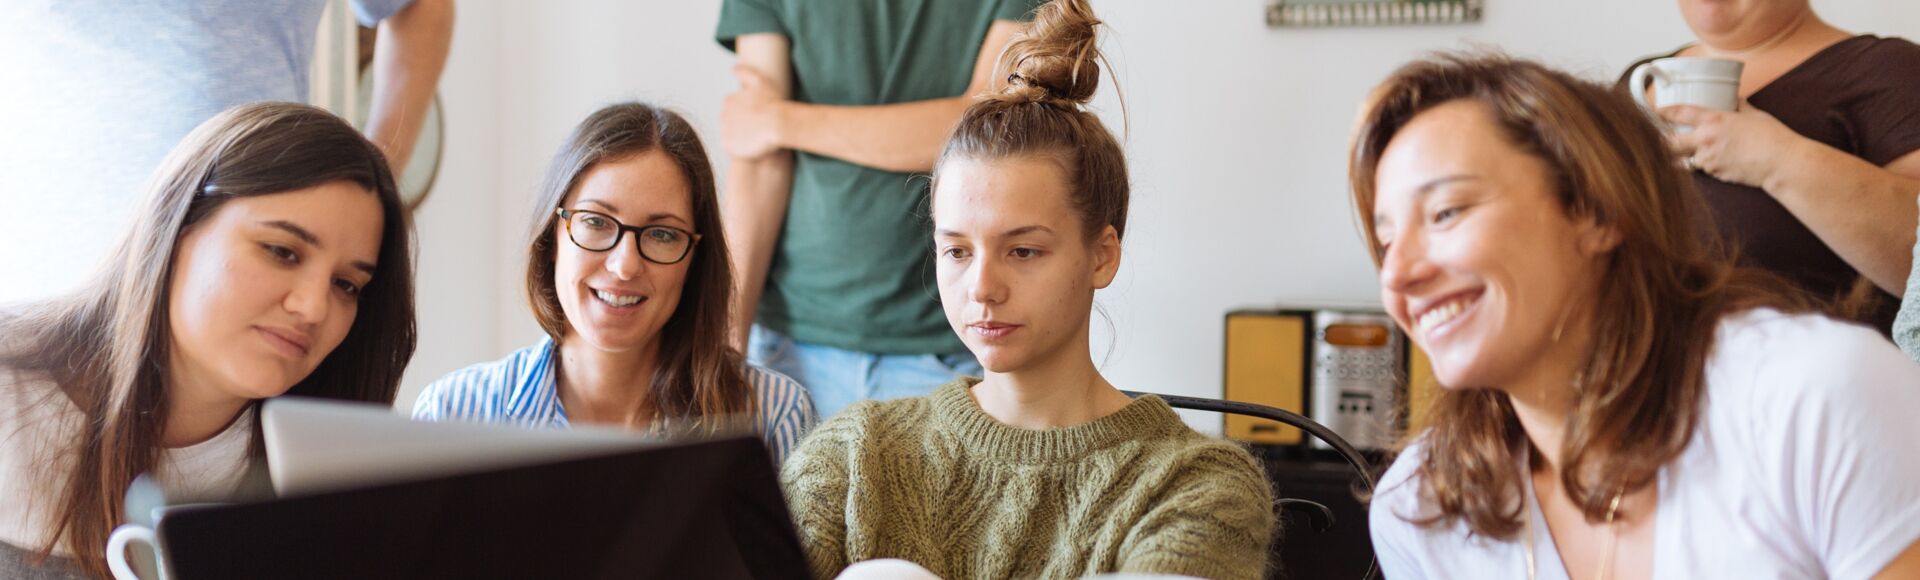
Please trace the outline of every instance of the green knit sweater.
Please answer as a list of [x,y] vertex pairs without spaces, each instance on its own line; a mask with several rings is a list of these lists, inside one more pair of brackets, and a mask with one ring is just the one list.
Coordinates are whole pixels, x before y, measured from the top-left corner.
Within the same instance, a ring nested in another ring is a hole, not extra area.
[[949,580],[980,578],[1068,578],[1108,572],[1171,573],[1218,579],[1262,578],[1273,527],[1271,491],[1259,467],[1243,448],[1193,432],[1159,397],[1141,397],[1109,416],[1082,425],[1041,431],[1010,427],[987,416],[969,394],[977,379],[961,379],[921,398],[859,403],[817,428],[788,459],[782,476],[815,576],[832,577],[851,563],[878,558],[905,558]]

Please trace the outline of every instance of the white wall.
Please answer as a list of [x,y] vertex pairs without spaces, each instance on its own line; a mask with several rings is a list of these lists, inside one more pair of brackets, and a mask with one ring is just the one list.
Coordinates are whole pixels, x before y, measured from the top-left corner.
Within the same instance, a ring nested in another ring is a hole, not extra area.
[[[1135,185],[1122,275],[1099,299],[1113,320],[1113,332],[1096,320],[1095,355],[1112,381],[1123,388],[1216,397],[1221,390],[1221,317],[1234,308],[1286,304],[1378,304],[1376,279],[1348,210],[1344,169],[1347,132],[1363,94],[1400,64],[1432,50],[1478,46],[1499,48],[1606,81],[1637,57],[1674,48],[1691,39],[1671,0],[1490,0],[1483,22],[1464,25],[1318,29],[1267,29],[1258,0],[1098,0],[1094,8],[1111,27],[1104,45],[1117,70],[1095,103],[1112,128],[1124,126],[1115,85],[1125,96],[1126,139]],[[711,41],[719,0],[628,3],[616,0],[560,0],[545,2],[470,2],[463,5],[444,93],[449,117],[449,156],[440,186],[421,216],[421,345],[400,400],[407,407],[420,386],[451,369],[502,355],[539,337],[520,292],[520,249],[530,192],[566,131],[594,107],[636,97],[681,109],[708,138],[709,150],[724,167],[716,136],[719,100],[733,89],[730,55]],[[1814,0],[1823,17],[1848,30],[1920,39],[1920,3],[1901,0]],[[1218,418],[1195,414],[1195,426],[1217,431]]]
[[506,30],[502,15],[490,4],[470,3],[458,7],[456,35],[441,87],[445,132],[442,166],[431,194],[416,213],[416,303],[420,342],[403,384],[397,405],[409,409],[421,386],[448,371],[495,355],[500,335],[495,305],[511,297],[495,278],[507,263],[494,248],[499,229],[495,199],[502,193],[499,167],[504,131],[497,119],[502,115],[501,98],[503,79],[512,77],[501,69],[502,39]]

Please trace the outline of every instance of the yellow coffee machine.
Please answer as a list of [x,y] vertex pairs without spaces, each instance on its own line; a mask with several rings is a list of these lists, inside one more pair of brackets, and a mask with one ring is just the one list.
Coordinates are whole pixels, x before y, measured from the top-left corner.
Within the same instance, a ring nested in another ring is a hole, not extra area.
[[[1383,312],[1363,309],[1277,309],[1233,311],[1225,318],[1225,399],[1289,409],[1327,426],[1360,449],[1383,449],[1391,446],[1409,417],[1417,418],[1431,398],[1433,382],[1423,355],[1408,347],[1408,341]],[[1276,422],[1229,414],[1224,420],[1227,437],[1258,443],[1291,445],[1304,443],[1302,432]]]

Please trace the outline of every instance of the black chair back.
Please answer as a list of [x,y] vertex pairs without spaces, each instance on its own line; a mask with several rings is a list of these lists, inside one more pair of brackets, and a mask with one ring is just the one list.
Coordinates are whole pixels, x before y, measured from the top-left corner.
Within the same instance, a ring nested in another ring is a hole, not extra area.
[[[1275,421],[1297,428],[1325,442],[1353,468],[1367,493],[1371,495],[1376,483],[1371,464],[1365,456],[1338,434],[1320,423],[1288,410],[1250,403],[1174,395],[1128,391],[1122,392],[1134,398],[1150,394],[1161,398],[1174,408],[1243,415]],[[1277,509],[1303,508],[1307,509],[1312,527],[1317,531],[1325,532],[1338,523],[1333,509],[1322,503],[1302,498],[1282,498],[1275,501]],[[1370,580],[1378,577],[1377,559],[1370,562],[1363,578]],[[1268,477],[1272,479],[1277,475],[1269,472]],[[1370,546],[1367,553],[1371,557]]]

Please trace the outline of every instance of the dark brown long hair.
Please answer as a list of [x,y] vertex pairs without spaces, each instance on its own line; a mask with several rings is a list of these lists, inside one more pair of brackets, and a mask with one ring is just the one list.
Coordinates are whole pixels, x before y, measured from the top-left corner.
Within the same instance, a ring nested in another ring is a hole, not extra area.
[[1110,224],[1123,239],[1131,190],[1122,146],[1095,114],[1082,109],[1094,96],[1099,83],[1102,56],[1096,45],[1098,21],[1086,0],[1054,0],[1038,8],[1029,29],[1009,43],[994,73],[1007,79],[1001,91],[985,95],[966,110],[945,145],[933,172],[936,184],[943,164],[954,158],[985,160],[1031,157],[1049,159],[1060,165],[1070,186],[1070,203],[1081,215],[1087,238],[1092,239]]
[[742,356],[727,343],[728,318],[732,288],[732,276],[725,236],[720,222],[715,180],[705,149],[691,125],[677,113],[643,103],[625,103],[608,106],[591,114],[575,128],[553,160],[534,202],[528,235],[526,290],[533,313],[544,331],[557,342],[563,338],[570,324],[561,308],[555,288],[556,232],[559,226],[554,211],[577,186],[580,177],[598,164],[652,151],[662,151],[676,163],[689,183],[694,229],[702,236],[694,248],[681,300],[655,340],[659,343],[659,366],[654,370],[648,407],[658,418],[689,419],[706,428],[723,427],[703,420],[751,412],[756,404],[744,373]]
[[176,147],[154,174],[130,228],[88,284],[69,296],[0,315],[0,334],[15,342],[0,357],[0,365],[49,377],[86,416],[77,439],[68,443],[76,460],[54,514],[42,557],[63,544],[89,573],[106,576],[104,550],[108,535],[121,519],[125,491],[136,475],[152,470],[158,461],[168,404],[165,394],[169,355],[168,291],[177,244],[184,234],[230,200],[292,191],[339,181],[355,183],[378,197],[383,212],[382,241],[375,273],[359,299],[358,313],[346,337],[316,368],[286,394],[390,404],[416,344],[409,225],[383,154],[346,122],[320,109],[294,103],[254,103],[232,108],[201,124]]
[[[1639,489],[1653,482],[1660,467],[1677,457],[1689,443],[1704,401],[1704,371],[1719,320],[1733,312],[1762,306],[1790,312],[1811,310],[1812,302],[1769,275],[1735,267],[1696,233],[1705,210],[1656,126],[1624,95],[1532,62],[1500,56],[1455,54],[1410,63],[1393,74],[1371,93],[1353,138],[1349,165],[1354,206],[1377,265],[1382,258],[1371,218],[1379,158],[1399,130],[1419,114],[1444,103],[1465,99],[1486,105],[1511,144],[1547,163],[1560,206],[1570,217],[1588,219],[1618,232],[1622,241],[1604,260],[1605,271],[1595,294],[1592,350],[1574,387],[1578,400],[1565,426],[1561,480],[1568,495],[1591,522],[1601,520],[1615,491]],[[1420,497],[1434,508],[1421,525],[1449,524],[1463,519],[1474,533],[1512,539],[1525,516],[1518,501],[1523,485],[1514,454],[1525,437],[1507,395],[1494,389],[1443,389],[1431,406],[1419,476]]]

